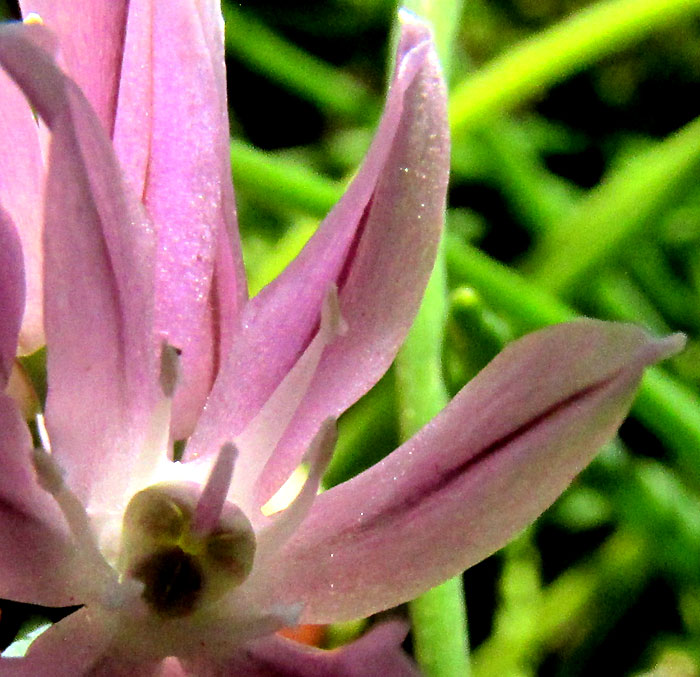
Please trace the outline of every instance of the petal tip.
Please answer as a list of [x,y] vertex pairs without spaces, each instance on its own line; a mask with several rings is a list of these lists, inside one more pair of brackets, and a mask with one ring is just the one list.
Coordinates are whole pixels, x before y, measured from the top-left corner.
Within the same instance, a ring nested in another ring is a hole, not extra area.
[[422,17],[406,7],[401,7],[398,12],[398,19],[401,30],[401,38],[397,57],[397,61],[403,59],[407,53],[425,42],[432,42],[432,30],[430,24]]
[[655,341],[654,345],[655,349],[654,361],[660,361],[676,355],[684,350],[687,344],[687,336],[681,332],[677,332],[675,333]]

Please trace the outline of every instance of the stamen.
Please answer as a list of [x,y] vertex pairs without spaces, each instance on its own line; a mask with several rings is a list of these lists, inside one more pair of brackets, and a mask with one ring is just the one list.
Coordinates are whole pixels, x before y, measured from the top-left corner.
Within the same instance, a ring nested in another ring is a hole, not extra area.
[[241,464],[246,464],[237,474],[237,478],[246,479],[247,485],[239,484],[238,479],[234,480],[234,492],[244,510],[252,508],[253,498],[249,478],[258,478],[307,392],[325,349],[332,341],[346,333],[348,327],[340,313],[337,287],[332,283],[327,291],[321,312],[321,323],[318,331],[306,349],[258,413],[236,440],[238,447],[246,451],[241,458]]
[[32,461],[40,486],[53,496],[65,519],[80,554],[83,558],[87,569],[102,579],[98,590],[93,590],[101,599],[106,598],[114,599],[119,583],[117,575],[102,555],[93,532],[89,516],[81,502],[65,483],[62,470],[50,454],[43,449],[33,449]]
[[309,465],[309,474],[298,494],[286,509],[272,516],[267,526],[258,533],[258,557],[273,553],[291,536],[306,516],[316,496],[321,479],[331,459],[337,440],[337,427],[335,419],[328,418],[323,423],[311,443],[303,461]]
[[159,381],[163,395],[156,404],[152,413],[147,436],[140,454],[130,474],[131,479],[125,493],[129,497],[151,483],[151,479],[158,474],[157,469],[165,462],[171,463],[167,460],[170,443],[170,427],[173,397],[180,378],[180,359],[181,351],[163,340],[161,348],[160,370]]
[[232,479],[238,451],[232,443],[226,443],[222,447],[197,504],[192,526],[192,533],[198,535],[204,535],[214,529],[219,521]]
[[181,371],[180,366],[180,362],[181,350],[170,345],[165,340],[162,345],[160,367],[160,377],[159,381],[163,392],[166,398],[172,399],[176,388],[180,380]]
[[321,315],[321,328],[325,327],[328,334],[329,341],[338,336],[345,336],[348,330],[348,325],[342,316],[340,310],[337,286],[332,282],[328,289],[322,306]]

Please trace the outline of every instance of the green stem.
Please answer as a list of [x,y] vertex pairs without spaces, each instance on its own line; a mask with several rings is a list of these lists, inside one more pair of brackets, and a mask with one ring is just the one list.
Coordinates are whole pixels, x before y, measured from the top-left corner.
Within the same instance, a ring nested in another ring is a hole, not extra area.
[[578,201],[559,223],[546,231],[529,254],[524,266],[532,277],[543,287],[570,297],[576,295],[597,267],[612,259],[657,223],[658,217],[671,207],[694,186],[700,161],[700,116],[676,132],[609,173],[605,180]]
[[676,326],[684,327],[696,331],[700,330],[700,319],[696,313],[689,312],[689,308],[696,308],[700,306],[698,299],[691,289],[682,283],[665,257],[661,249],[656,243],[641,240],[635,243],[635,247],[629,258],[629,268],[638,280],[640,286],[668,320]]
[[568,19],[511,49],[474,74],[469,76],[454,88],[451,99],[450,114],[455,136],[499,111],[507,110],[535,96],[545,88],[582,69],[589,64],[643,38],[652,32],[700,13],[700,0],[607,0],[580,11]]
[[[446,405],[449,399],[442,375],[442,337],[447,310],[444,259],[439,256],[418,315],[396,360],[397,398],[399,402],[399,428],[402,439],[407,439]],[[409,604],[410,609],[415,657],[427,677],[462,677],[469,674],[468,647],[465,603],[461,577],[456,577],[429,591]]]
[[338,182],[323,178],[304,165],[271,153],[261,151],[239,140],[232,139],[230,144],[233,179],[237,189],[266,203],[270,203],[270,194],[275,196],[275,203],[279,208],[300,211],[323,218],[343,193],[343,186]]
[[660,334],[670,333],[671,329],[663,317],[638,286],[629,276],[617,270],[603,272],[592,288],[592,295],[598,308],[602,310],[607,317],[620,321],[639,323],[643,324],[646,328]]
[[493,176],[515,213],[519,214],[525,226],[534,232],[540,233],[560,220],[562,216],[579,197],[579,191],[572,184],[548,171],[545,167],[536,149],[529,143],[525,132],[519,128],[517,122],[505,117],[493,116],[487,123],[474,130],[472,135],[483,143],[492,159],[491,169]]
[[409,606],[411,617],[414,655],[424,674],[428,677],[467,677],[470,673],[466,610],[463,586],[461,577],[455,577],[444,582],[411,602]]

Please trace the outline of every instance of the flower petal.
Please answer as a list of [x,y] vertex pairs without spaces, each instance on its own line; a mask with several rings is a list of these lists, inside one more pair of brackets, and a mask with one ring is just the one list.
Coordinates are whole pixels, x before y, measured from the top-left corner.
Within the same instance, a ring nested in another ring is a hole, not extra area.
[[490,555],[550,505],[605,441],[611,438],[627,412],[644,367],[682,348],[682,336],[656,341],[634,326],[585,320],[536,332],[509,346],[457,395],[450,405],[408,442],[371,469],[318,497],[307,519],[278,555],[286,565],[271,573],[267,583],[270,596],[279,602],[294,600],[305,604],[302,623],[332,622],[366,615],[408,600]]
[[46,25],[58,36],[61,60],[66,70],[80,87],[90,102],[108,135],[112,134],[118,90],[128,0],[72,0],[68,2],[57,2],[53,0],[19,0],[24,18],[31,13],[37,13]]
[[36,483],[30,461],[32,442],[29,432],[14,403],[9,397],[0,393],[0,522],[0,598],[53,606],[63,606],[78,603],[71,595],[69,576],[73,547],[62,526],[62,520],[50,498]]
[[224,364],[187,453],[195,456],[215,449],[225,438],[237,435],[261,407],[310,342],[317,327],[323,298],[331,283],[338,285],[341,312],[350,330],[327,349],[285,444],[274,460],[276,489],[295,467],[322,421],[343,411],[372,386],[387,369],[414,316],[431,269],[442,222],[449,161],[444,87],[427,26],[405,14],[395,73],[380,126],[361,171],[310,242],[284,273],[252,300],[242,315],[242,330]]
[[175,439],[189,436],[213,382],[218,365],[220,351],[226,348],[240,309],[248,297],[237,234],[228,145],[228,115],[226,106],[221,13],[217,2],[188,0],[131,0],[129,13],[114,141],[117,154],[134,191],[141,197],[158,232],[156,329],[171,344],[182,350],[183,379],[175,398],[173,423]]
[[25,658],[0,658],[0,673],[5,677],[35,677],[39,675],[51,675],[55,677],[174,677],[184,674],[174,670],[172,665],[165,665],[162,660],[136,661],[113,655],[107,628],[100,618],[95,618],[87,608],[83,608],[51,627],[32,643]]
[[16,354],[18,337],[25,303],[25,288],[23,262],[21,243],[10,216],[0,206],[0,364],[0,392],[4,389],[8,382]]
[[[20,351],[24,353],[34,351],[43,344],[42,294],[41,212],[43,184],[43,167],[36,121],[26,100],[14,83],[4,72],[0,71],[0,158],[0,166],[7,169],[0,173],[0,203],[7,213],[4,219],[9,218],[16,226],[22,246],[26,279],[26,303],[20,336]],[[4,274],[8,262],[0,262],[0,276]],[[7,307],[2,308],[2,317],[7,321]],[[0,257],[10,257],[10,251],[0,253]],[[0,303],[9,303],[9,298],[2,298]],[[3,327],[3,331],[9,331],[8,327]],[[13,352],[18,348],[15,344]]]
[[46,35],[42,26],[5,25],[0,30],[0,62],[12,76],[51,130],[45,213],[45,327],[50,348],[48,354],[49,390],[46,417],[54,453],[67,472],[69,485],[84,499],[98,474],[111,480],[125,480],[145,432],[157,384],[157,364],[152,325],[154,237],[138,203],[125,188],[112,148],[97,118],[79,89],[57,68],[49,55],[35,43]]
[[223,677],[234,674],[249,677],[347,677],[365,677],[369,675],[386,675],[392,677],[417,677],[420,673],[415,665],[401,649],[401,642],[406,638],[407,628],[402,621],[388,621],[375,626],[359,639],[341,648],[333,650],[322,650],[306,646],[279,636],[274,636],[252,643],[228,661],[218,662],[205,658],[185,663],[189,669],[187,673],[193,677]]

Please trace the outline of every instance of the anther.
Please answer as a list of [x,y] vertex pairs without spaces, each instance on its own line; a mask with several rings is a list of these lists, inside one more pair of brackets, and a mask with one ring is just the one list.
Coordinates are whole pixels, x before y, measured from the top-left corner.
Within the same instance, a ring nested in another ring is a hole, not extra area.
[[180,362],[181,350],[163,341],[161,352],[160,367],[160,376],[159,381],[163,392],[166,397],[171,399],[180,380]]
[[55,496],[64,488],[64,481],[63,472],[51,455],[41,448],[35,448],[32,452],[32,463],[37,476],[38,483],[44,490]]
[[340,309],[338,293],[338,289],[335,283],[331,283],[328,288],[323,302],[321,314],[321,328],[326,327],[330,337],[343,336],[348,332],[348,324],[342,316]]

